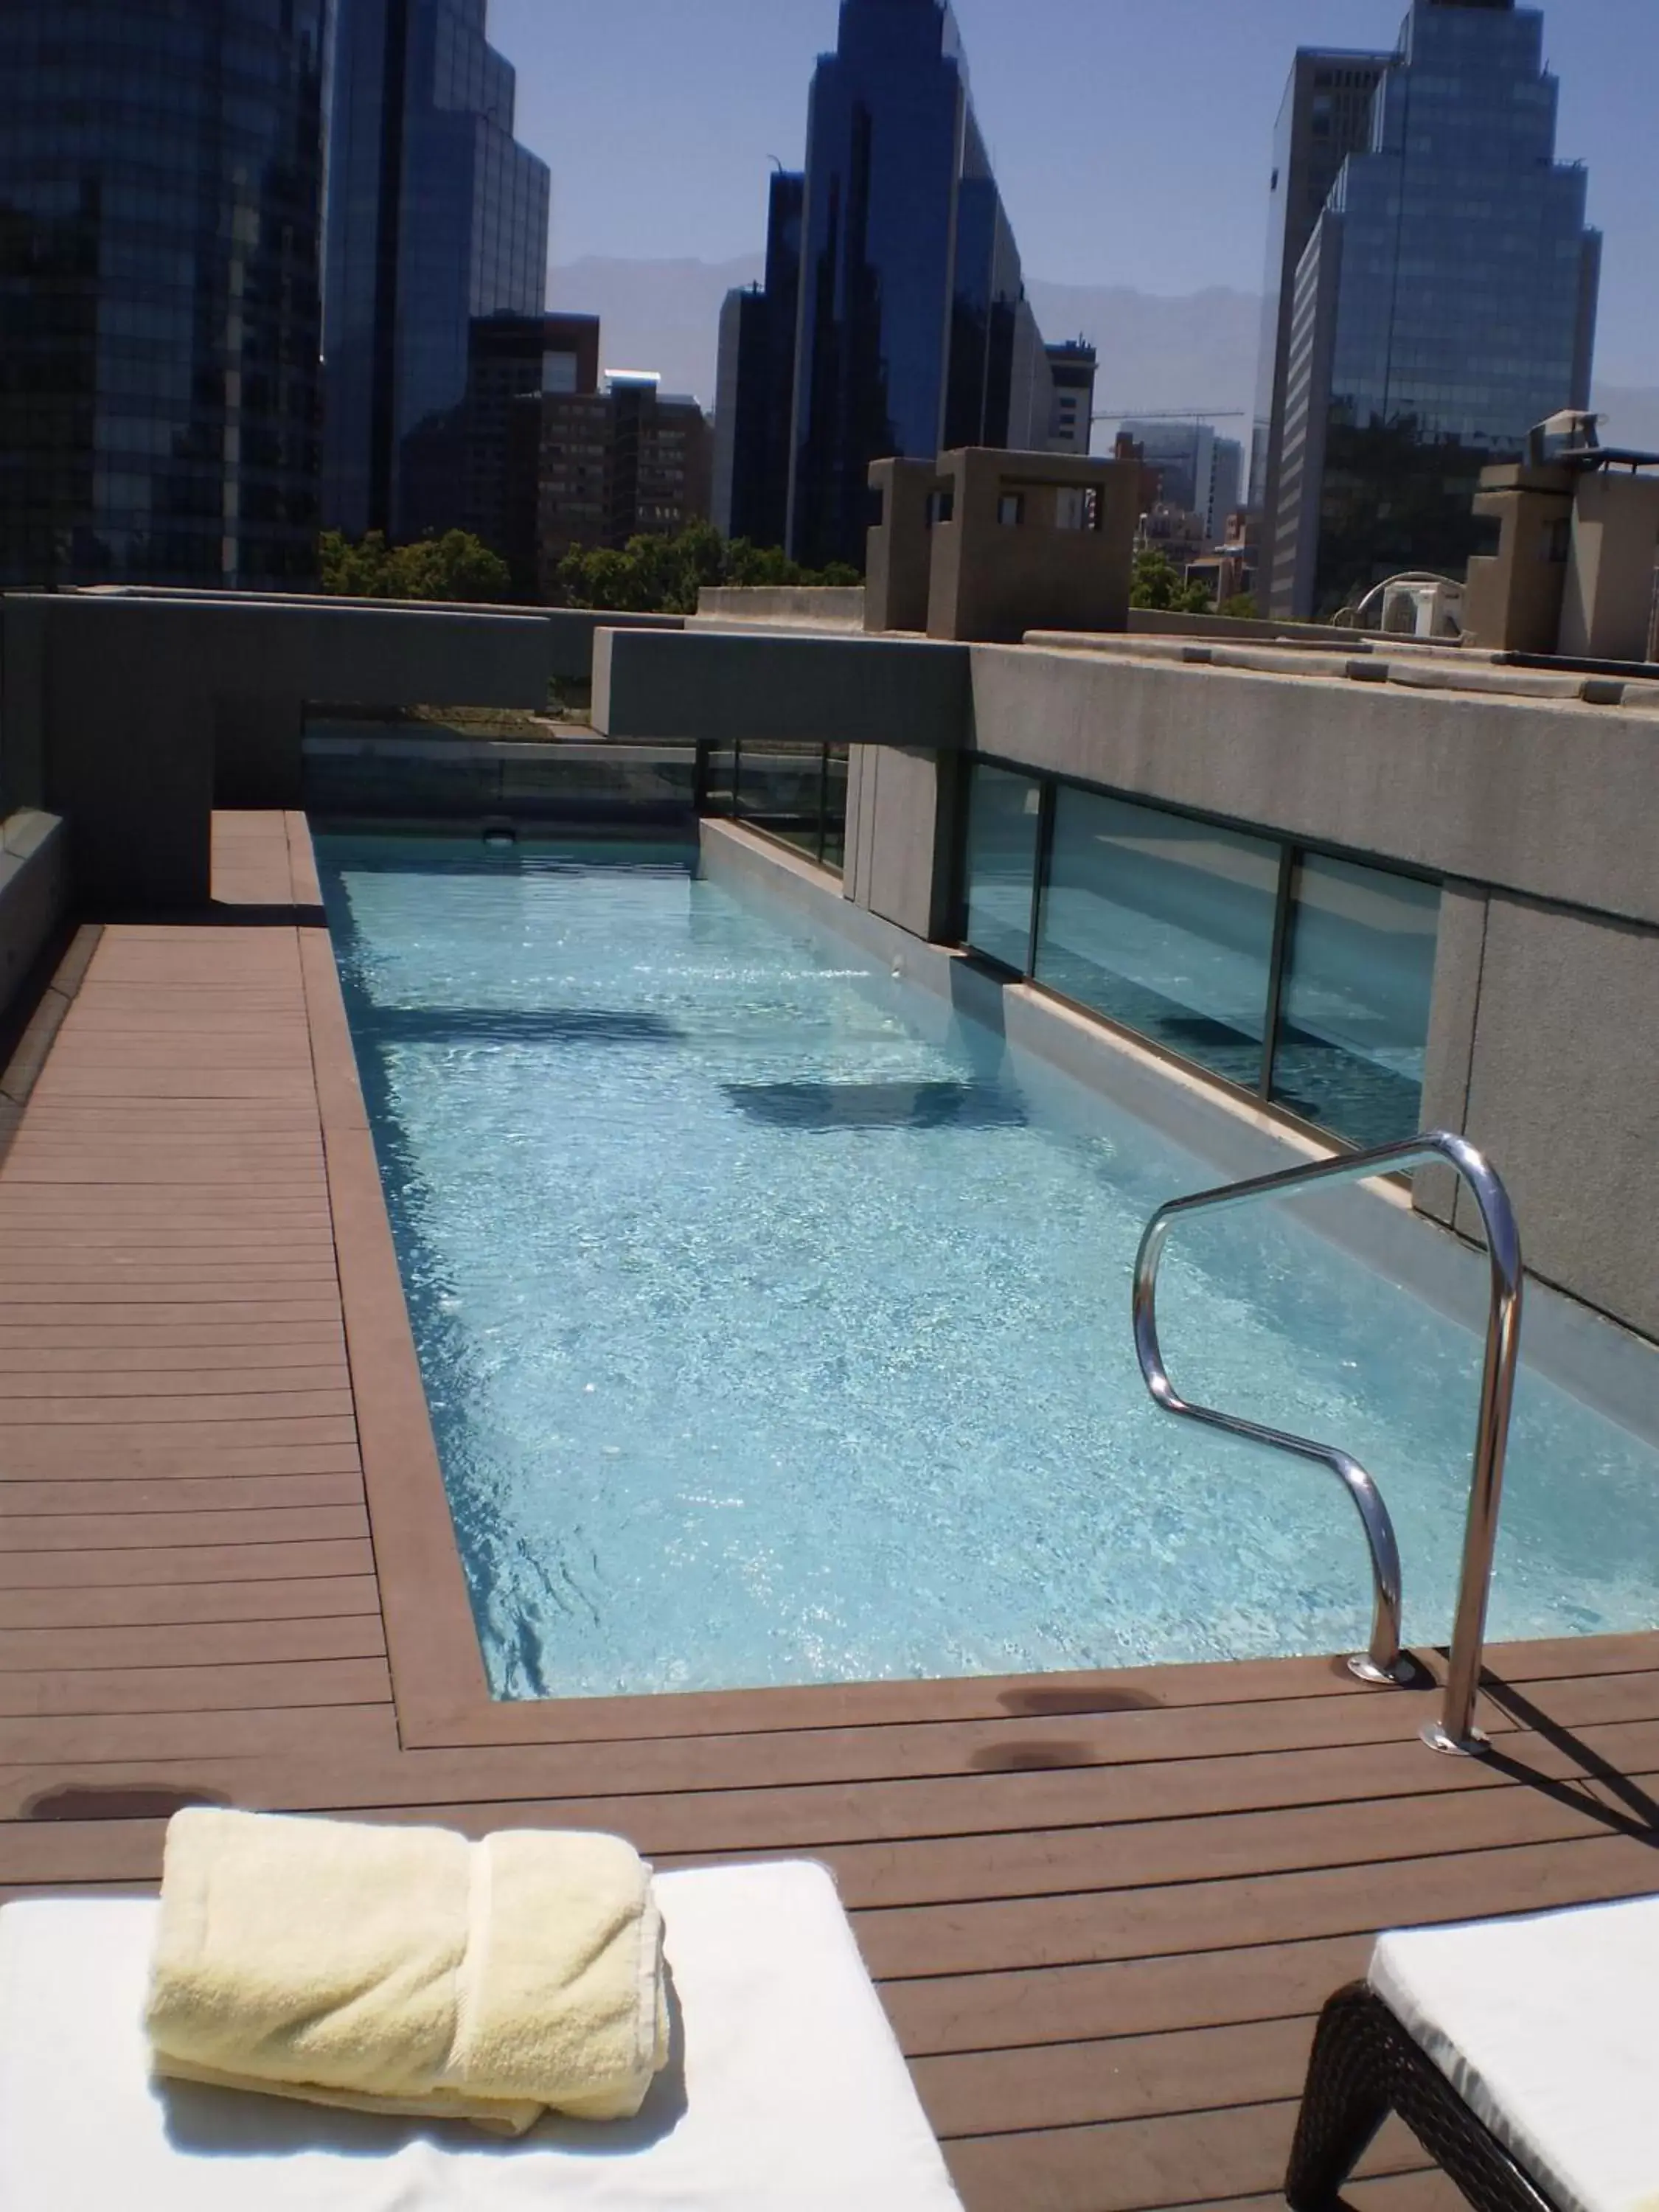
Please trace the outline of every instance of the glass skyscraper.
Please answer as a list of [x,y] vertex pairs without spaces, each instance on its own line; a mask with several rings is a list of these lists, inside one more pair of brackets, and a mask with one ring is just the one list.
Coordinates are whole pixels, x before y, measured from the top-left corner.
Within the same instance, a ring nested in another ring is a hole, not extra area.
[[1543,16],[1510,0],[1415,0],[1376,96],[1370,149],[1346,158],[1298,264],[1292,307],[1268,595],[1276,614],[1327,617],[1389,574],[1413,567],[1460,574],[1483,540],[1470,507],[1482,466],[1521,454],[1528,428],[1557,410],[1588,405],[1600,264],[1600,235],[1585,228],[1586,179],[1583,167],[1555,161],[1558,82],[1543,70]]
[[313,574],[318,490],[321,95],[325,0],[5,0],[0,9],[0,583],[140,582],[205,586],[301,585]]
[[787,543],[793,556],[811,566],[838,559],[862,565],[868,516],[867,469],[872,459],[895,455],[931,459],[949,446],[1028,444],[1035,419],[1046,442],[1052,410],[1052,379],[1022,283],[1019,258],[973,113],[959,33],[947,0],[842,0],[837,50],[819,58],[810,99]]
[[1250,462],[1249,503],[1260,518],[1261,543],[1272,544],[1274,529],[1295,281],[1300,261],[1346,157],[1370,146],[1374,95],[1393,54],[1330,49],[1297,50],[1275,128],[1269,189],[1268,225],[1257,386]]
[[762,288],[730,292],[722,308],[716,415],[714,520],[724,535],[769,548],[783,544],[787,529],[805,176],[779,170],[770,179],[765,280]]
[[486,0],[337,0],[325,311],[325,398],[324,521],[353,537],[377,528],[400,542],[459,524],[465,503],[463,441],[454,432],[467,395],[471,324],[476,318],[541,315],[545,297],[550,180],[547,167],[514,140],[515,71],[486,41]]

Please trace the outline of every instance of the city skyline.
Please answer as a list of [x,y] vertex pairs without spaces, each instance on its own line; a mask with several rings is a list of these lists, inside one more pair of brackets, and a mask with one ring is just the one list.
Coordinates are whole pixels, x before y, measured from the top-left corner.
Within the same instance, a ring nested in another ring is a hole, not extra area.
[[[1154,15],[1108,0],[1083,16],[1044,0],[1014,13],[989,0],[961,0],[957,9],[970,60],[974,100],[1030,276],[1050,283],[1127,287],[1178,297],[1217,286],[1255,295],[1262,285],[1267,169],[1284,76],[1297,45],[1392,46],[1406,10],[1403,0],[1261,0],[1243,21],[1211,0],[1165,0]],[[625,25],[567,0],[491,0],[491,39],[520,70],[519,131],[554,171],[551,261],[562,265],[586,257],[720,262],[757,252],[765,236],[765,160],[798,167],[805,138],[805,86],[817,55],[834,45],[837,0],[720,0],[720,39],[667,0],[638,0]],[[1654,37],[1650,0],[1556,0],[1544,6],[1547,50],[1563,80],[1560,155],[1591,163],[1589,217],[1607,236],[1597,372],[1610,383],[1659,385],[1659,146],[1651,130],[1644,75],[1629,59]],[[683,118],[703,106],[720,127],[689,136]],[[1101,210],[1138,205],[1139,220],[1110,223]],[[1182,106],[1147,95],[1179,83]]]

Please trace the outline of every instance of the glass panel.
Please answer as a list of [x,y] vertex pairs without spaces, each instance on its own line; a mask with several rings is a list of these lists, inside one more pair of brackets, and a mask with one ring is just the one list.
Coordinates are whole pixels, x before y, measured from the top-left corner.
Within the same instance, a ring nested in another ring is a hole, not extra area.
[[784,741],[763,741],[740,746],[735,810],[738,818],[783,840],[817,860],[818,851],[823,759],[823,746]]
[[1439,886],[1339,860],[1309,855],[1298,862],[1272,1091],[1274,1101],[1362,1146],[1402,1139],[1418,1131],[1440,903]]
[[705,791],[705,811],[716,817],[728,817],[735,813],[735,792],[738,749],[732,745],[711,747],[708,758]]
[[972,774],[967,854],[967,944],[1024,975],[1029,958],[1031,913],[1040,826],[1041,790],[1036,780],[999,769],[976,764]]
[[1051,864],[1036,968],[1037,980],[1246,1088],[1260,1088],[1280,853],[1273,843],[1105,796],[1063,787],[1057,792]]

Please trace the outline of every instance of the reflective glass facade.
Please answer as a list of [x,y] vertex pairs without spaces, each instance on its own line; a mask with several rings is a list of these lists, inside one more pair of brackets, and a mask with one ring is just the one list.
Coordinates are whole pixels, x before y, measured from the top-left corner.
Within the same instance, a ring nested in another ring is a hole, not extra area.
[[485,0],[337,0],[331,127],[325,334],[325,521],[354,537],[372,527],[403,540],[460,524],[465,502],[463,411],[467,393],[471,324],[478,317],[541,315],[544,299],[550,189],[547,167],[514,141],[514,70],[487,42]]
[[971,108],[959,34],[946,0],[842,0],[837,51],[819,59],[810,101],[798,351],[795,358],[788,549],[808,565],[839,559],[862,566],[869,515],[868,464],[891,455],[931,459],[950,446],[1026,443],[1033,406],[1030,379],[1041,369],[1044,385],[1040,416],[1046,441],[1053,386],[1024,293],[1018,254]]
[[1441,898],[1438,884],[1060,780],[978,760],[971,772],[962,865],[963,942],[975,952],[1359,1147],[1407,1138],[1419,1127]]
[[1389,574],[1413,566],[1461,574],[1483,538],[1470,507],[1481,467],[1521,453],[1528,428],[1557,410],[1588,405],[1599,270],[1599,236],[1585,228],[1586,179],[1582,167],[1554,161],[1558,82],[1543,70],[1543,17],[1536,10],[1455,0],[1417,0],[1376,100],[1372,150],[1348,157],[1301,259],[1293,303],[1279,502],[1272,556],[1273,605],[1281,613],[1328,615]]
[[1374,93],[1393,55],[1361,50],[1301,49],[1293,64],[1275,128],[1269,183],[1267,240],[1248,504],[1261,516],[1262,544],[1273,543],[1295,280],[1300,260],[1346,156],[1370,147]]
[[765,280],[763,288],[728,294],[722,314],[717,404],[714,520],[724,535],[767,547],[782,546],[787,533],[796,333],[799,296],[801,236],[805,179],[799,173],[779,172],[770,179]]
[[314,575],[319,467],[319,264],[324,0],[5,0],[0,15],[0,583],[138,582],[210,586],[302,585]]

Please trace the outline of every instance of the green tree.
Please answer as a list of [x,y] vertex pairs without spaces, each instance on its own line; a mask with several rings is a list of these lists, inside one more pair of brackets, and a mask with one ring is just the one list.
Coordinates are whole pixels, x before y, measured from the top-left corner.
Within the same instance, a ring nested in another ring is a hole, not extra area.
[[505,562],[474,535],[456,530],[393,548],[389,546],[383,533],[373,531],[355,544],[337,531],[322,533],[319,546],[319,574],[324,592],[337,595],[393,599],[499,602],[512,596],[511,575]]
[[701,589],[724,586],[764,587],[858,584],[863,580],[857,569],[838,562],[819,571],[803,569],[778,548],[759,548],[745,539],[727,542],[708,521],[691,524],[676,538],[637,535],[623,549],[574,547],[562,558],[555,574],[555,594],[559,605],[619,611],[693,613]]
[[1255,620],[1259,618],[1259,603],[1254,592],[1246,591],[1231,596],[1221,603],[1218,611],[1222,616],[1232,618]]
[[1132,576],[1130,604],[1133,608],[1185,613],[1209,612],[1212,604],[1210,595],[1200,583],[1187,584],[1167,555],[1158,547],[1146,547],[1136,555]]

